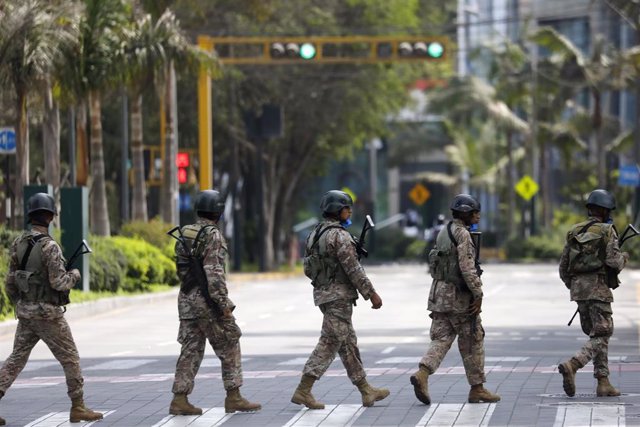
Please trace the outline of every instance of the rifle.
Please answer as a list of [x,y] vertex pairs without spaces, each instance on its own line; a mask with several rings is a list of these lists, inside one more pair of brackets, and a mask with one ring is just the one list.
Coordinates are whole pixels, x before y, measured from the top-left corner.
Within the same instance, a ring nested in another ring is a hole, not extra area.
[[[476,231],[471,231],[470,234],[475,247],[475,259],[474,259],[476,271],[479,277],[482,275],[483,271],[480,266],[480,254],[482,238],[482,232]],[[475,333],[476,328],[477,324],[477,315],[473,317],[471,325],[472,333]]]
[[203,266],[199,259],[193,254],[192,248],[189,247],[179,226],[174,227],[166,233],[179,242],[184,250],[189,270],[192,271],[202,295],[207,305],[210,309],[214,317],[221,317],[223,313],[219,306],[212,299],[208,289],[208,283]]
[[368,258],[368,251],[364,248],[366,235],[367,231],[374,228],[375,225],[370,215],[366,215],[366,217],[360,237],[356,241],[356,249],[359,262],[363,256]]
[[[623,244],[628,240],[639,235],[640,233],[632,224],[628,224],[619,239],[619,247],[622,248]],[[616,286],[608,286],[613,289],[618,287],[617,275],[618,274],[607,268],[607,279],[608,283],[614,283]],[[578,313],[579,313],[579,309],[577,308],[567,325],[570,326]],[[632,233],[629,235],[627,234]]]
[[73,265],[77,258],[83,255],[88,253],[92,253],[92,250],[89,245],[87,241],[83,239],[82,241],[66,264],[65,267],[66,271],[70,271],[73,267]]

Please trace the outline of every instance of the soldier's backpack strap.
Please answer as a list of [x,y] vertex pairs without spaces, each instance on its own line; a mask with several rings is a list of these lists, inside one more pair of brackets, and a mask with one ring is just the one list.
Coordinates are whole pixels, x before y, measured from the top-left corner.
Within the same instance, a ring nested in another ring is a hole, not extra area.
[[332,225],[325,228],[315,235],[311,245],[308,250],[314,249],[312,248],[317,245],[321,236],[326,232],[331,229],[334,229],[339,228],[343,229],[345,228],[340,225]]
[[26,251],[22,258],[19,270],[25,270],[28,260],[33,248],[38,242],[44,238],[48,237],[48,235],[44,234],[40,234],[36,236],[28,239],[28,246]]
[[456,248],[458,245],[458,243],[453,234],[452,230],[451,230],[453,223],[454,222],[449,222],[447,226],[447,231],[450,239]]
[[594,220],[593,220],[589,222],[576,234],[582,234],[586,232],[591,226],[599,222],[600,221]]
[[197,248],[201,238],[204,233],[205,232],[209,229],[215,228],[215,226],[211,225],[206,225],[202,227],[201,227],[196,236],[193,243],[192,248],[192,253]]

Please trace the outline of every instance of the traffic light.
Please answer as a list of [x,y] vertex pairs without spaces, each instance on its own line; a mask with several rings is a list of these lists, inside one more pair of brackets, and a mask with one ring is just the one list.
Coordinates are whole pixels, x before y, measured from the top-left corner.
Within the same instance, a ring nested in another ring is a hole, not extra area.
[[190,165],[189,152],[179,152],[176,156],[176,165],[178,168],[178,184],[186,184],[188,181],[188,174],[187,169]]
[[445,53],[444,45],[438,41],[403,41],[398,43],[397,50],[399,58],[415,58],[438,59],[443,57]]
[[316,55],[316,48],[315,44],[308,42],[301,43],[289,42],[273,42],[270,47],[271,59],[297,59],[308,60],[313,59]]

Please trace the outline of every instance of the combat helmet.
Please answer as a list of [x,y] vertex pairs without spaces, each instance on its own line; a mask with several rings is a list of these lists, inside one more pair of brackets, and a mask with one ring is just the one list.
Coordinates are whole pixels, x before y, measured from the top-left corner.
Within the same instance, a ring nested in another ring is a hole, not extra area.
[[607,209],[612,210],[616,210],[616,204],[615,197],[611,193],[606,190],[602,189],[596,189],[591,192],[588,197],[586,204],[587,207],[592,206],[598,206]]
[[471,195],[465,194],[459,194],[455,196],[450,205],[450,210],[457,212],[464,212],[481,211],[481,205],[479,201]]
[[351,197],[348,193],[338,190],[330,190],[323,195],[321,200],[320,207],[321,211],[325,214],[337,214],[345,207],[353,207],[353,201]]
[[225,208],[225,202],[220,192],[216,190],[205,190],[198,193],[195,198],[194,205],[194,210],[197,212],[205,212],[214,214],[219,215],[223,213]]
[[28,199],[27,204],[27,215],[31,215],[33,213],[37,211],[46,211],[51,213],[57,216],[57,209],[55,205],[55,201],[52,196],[46,193],[36,193]]

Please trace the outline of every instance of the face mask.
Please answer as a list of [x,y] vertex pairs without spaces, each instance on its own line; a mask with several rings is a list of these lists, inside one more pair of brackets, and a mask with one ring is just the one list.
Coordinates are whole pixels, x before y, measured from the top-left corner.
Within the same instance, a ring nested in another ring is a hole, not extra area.
[[472,224],[470,227],[470,231],[478,231],[478,224]]
[[348,228],[352,223],[351,219],[350,218],[346,219],[348,220],[342,221],[340,223],[344,228]]
[[613,224],[613,219],[611,217],[607,217],[609,218],[605,219],[605,223],[609,224]]

